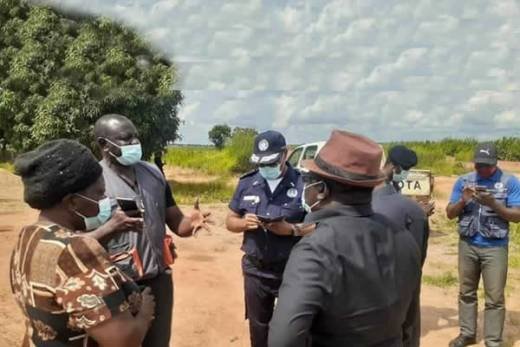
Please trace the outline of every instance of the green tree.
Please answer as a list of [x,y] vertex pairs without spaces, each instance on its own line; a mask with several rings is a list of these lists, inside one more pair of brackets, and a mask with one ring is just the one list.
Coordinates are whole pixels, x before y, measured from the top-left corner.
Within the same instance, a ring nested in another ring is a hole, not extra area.
[[178,137],[179,120],[177,113],[182,100],[182,92],[172,89],[176,79],[175,67],[156,53],[131,30],[107,19],[64,14],[45,6],[31,6],[24,0],[0,0],[0,143],[14,151],[26,151],[50,139],[61,137],[74,138],[88,145],[93,145],[92,128],[95,120],[105,113],[119,113],[128,116],[138,126],[146,158]]
[[233,129],[232,135],[227,148],[230,152],[232,156],[236,157],[236,163],[232,169],[235,172],[242,173],[250,170],[255,167],[250,162],[250,158],[253,150],[254,140],[255,137],[258,133],[256,129],[250,128],[241,128],[237,127]]
[[227,139],[231,136],[231,129],[229,126],[225,124],[220,124],[222,125],[216,125],[208,132],[209,140],[214,144],[216,148],[221,149],[223,148],[225,144]]

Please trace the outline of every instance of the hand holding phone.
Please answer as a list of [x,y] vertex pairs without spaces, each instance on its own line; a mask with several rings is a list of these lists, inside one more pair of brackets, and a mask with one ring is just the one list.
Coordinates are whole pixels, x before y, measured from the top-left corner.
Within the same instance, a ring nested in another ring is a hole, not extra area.
[[138,205],[136,200],[135,199],[127,198],[116,198],[117,202],[123,212],[124,211],[128,216],[135,217],[142,217],[143,215],[142,210]]
[[278,222],[284,220],[285,217],[281,216],[274,217],[270,216],[261,215],[257,215],[258,220],[262,223],[266,224],[269,223]]

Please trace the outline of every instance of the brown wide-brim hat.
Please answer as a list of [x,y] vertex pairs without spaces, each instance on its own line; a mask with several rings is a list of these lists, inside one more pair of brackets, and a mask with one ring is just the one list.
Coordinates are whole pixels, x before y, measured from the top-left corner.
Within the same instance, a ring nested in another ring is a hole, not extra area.
[[302,162],[302,166],[311,172],[328,179],[342,183],[356,186],[367,187],[375,187],[384,181],[386,177],[380,168],[383,151],[380,145],[368,138],[361,135],[339,130],[333,130],[330,137],[318,154],[313,160],[306,160]]

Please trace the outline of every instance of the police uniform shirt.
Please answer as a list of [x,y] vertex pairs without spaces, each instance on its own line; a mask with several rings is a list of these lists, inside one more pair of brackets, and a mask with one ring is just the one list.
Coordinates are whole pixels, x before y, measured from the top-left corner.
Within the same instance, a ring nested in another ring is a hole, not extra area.
[[[282,180],[272,193],[266,180],[259,173],[257,169],[241,177],[233,197],[229,205],[230,209],[241,216],[248,213],[273,218],[281,216],[289,223],[297,223],[303,221],[305,213],[301,203],[301,196],[303,188],[303,181],[300,173],[287,163],[287,169]],[[268,230],[259,228],[255,230],[244,231],[242,248],[246,255],[243,264],[244,272],[259,276],[271,278],[281,278],[284,266],[293,246],[300,238],[292,236],[279,236]],[[272,265],[282,264],[281,270],[277,271]]]

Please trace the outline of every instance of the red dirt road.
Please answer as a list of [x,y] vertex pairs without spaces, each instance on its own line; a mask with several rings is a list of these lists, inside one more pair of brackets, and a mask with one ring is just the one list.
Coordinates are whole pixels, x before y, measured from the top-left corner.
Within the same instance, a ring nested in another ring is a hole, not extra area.
[[[247,324],[244,318],[242,280],[240,268],[240,250],[241,236],[232,234],[225,230],[223,223],[227,210],[224,204],[204,205],[203,208],[212,211],[217,225],[210,234],[203,232],[196,238],[176,240],[179,252],[179,257],[174,267],[175,299],[172,346],[180,347],[213,346],[211,347],[249,346]],[[24,224],[31,223],[36,217],[36,213],[21,203],[22,192],[18,179],[0,170],[0,265],[0,346],[18,346],[24,330],[22,316],[11,295],[8,278],[9,257],[19,229]],[[422,294],[422,317],[423,323],[422,346],[431,347],[447,346],[449,340],[458,334],[456,300],[457,290],[456,286],[445,289],[423,285]],[[509,282],[515,285],[509,292],[507,305],[506,334],[508,346],[520,346],[520,276],[518,271],[511,273]],[[433,271],[442,264],[456,273],[456,266],[454,254],[444,243],[431,242],[425,272]],[[451,189],[453,178],[442,178],[437,181],[442,189]],[[448,192],[442,192],[438,205],[442,205]]]

